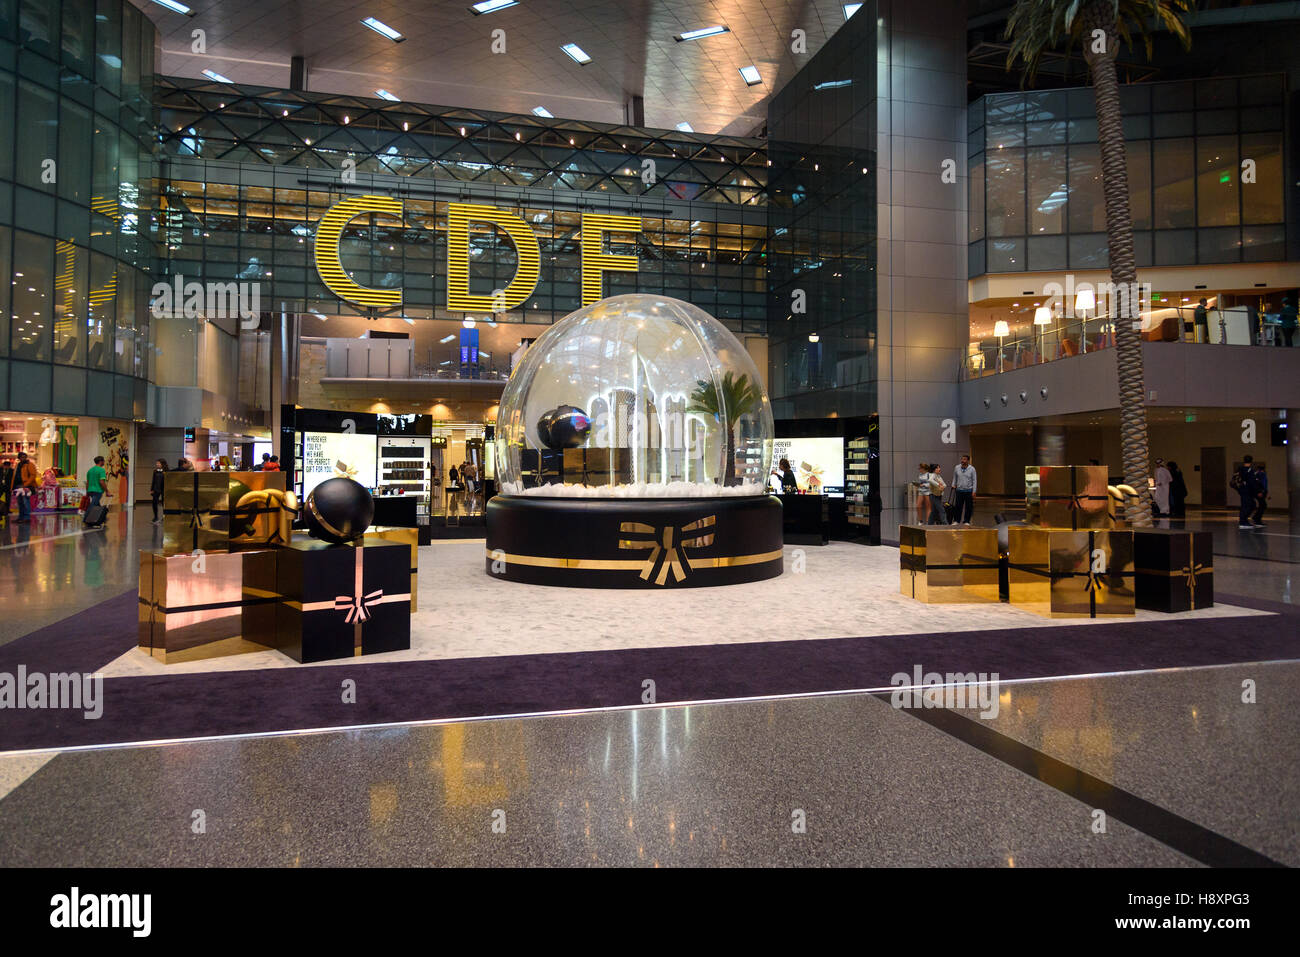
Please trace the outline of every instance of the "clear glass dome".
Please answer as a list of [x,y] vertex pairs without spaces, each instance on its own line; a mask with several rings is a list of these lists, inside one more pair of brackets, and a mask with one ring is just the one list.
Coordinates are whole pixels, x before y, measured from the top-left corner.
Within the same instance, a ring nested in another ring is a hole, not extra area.
[[495,446],[502,494],[641,498],[763,494],[771,460],[774,428],[769,401],[753,360],[739,340],[711,315],[688,303],[657,295],[635,294],[608,298],[572,313],[546,330],[531,346],[511,374],[499,406]]

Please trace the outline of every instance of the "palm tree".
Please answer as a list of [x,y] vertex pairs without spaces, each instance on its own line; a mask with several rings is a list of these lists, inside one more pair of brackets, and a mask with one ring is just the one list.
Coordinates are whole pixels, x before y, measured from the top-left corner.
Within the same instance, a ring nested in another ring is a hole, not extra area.
[[710,415],[724,425],[724,449],[725,459],[724,486],[735,485],[735,458],[732,445],[735,439],[735,429],[741,417],[754,412],[761,407],[763,396],[761,388],[750,381],[747,374],[736,375],[728,370],[723,376],[720,391],[716,382],[712,380],[698,380],[696,388],[689,397],[688,412]]
[[[1018,0],[1008,20],[1004,37],[1012,40],[1007,66],[1010,70],[1018,59],[1023,62],[1024,83],[1034,79],[1042,55],[1064,41],[1068,49],[1080,44],[1092,78],[1101,155],[1111,282],[1115,289],[1134,289],[1137,279],[1118,78],[1115,65],[1120,40],[1131,46],[1134,32],[1142,37],[1148,60],[1152,52],[1150,28],[1159,22],[1188,49],[1191,37],[1182,16],[1194,6],[1192,0]],[[1144,377],[1140,333],[1136,322],[1116,323],[1116,356],[1119,386],[1122,454],[1125,483],[1139,490],[1139,497],[1126,506],[1126,517],[1134,528],[1151,525],[1151,499],[1147,481],[1148,448]],[[1136,302],[1132,302],[1132,315],[1124,317],[1136,319]]]

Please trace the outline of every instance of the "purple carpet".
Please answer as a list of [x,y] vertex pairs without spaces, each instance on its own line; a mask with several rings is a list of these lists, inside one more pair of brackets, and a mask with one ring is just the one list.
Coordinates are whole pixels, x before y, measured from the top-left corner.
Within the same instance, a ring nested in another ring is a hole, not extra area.
[[[6,710],[0,714],[0,750],[66,746],[640,704],[643,679],[654,679],[659,702],[822,692],[888,686],[892,675],[920,665],[928,672],[998,672],[1002,680],[1300,658],[1300,609],[1280,603],[1220,594],[1223,603],[1277,612],[1280,617],[1120,623],[1094,627],[1032,627],[951,634],[902,635],[370,664],[111,679],[104,684],[104,715],[88,721],[77,711]],[[0,648],[0,671],[94,671],[135,644],[136,597],[132,591]],[[356,680],[356,704],[341,703],[341,681]]]

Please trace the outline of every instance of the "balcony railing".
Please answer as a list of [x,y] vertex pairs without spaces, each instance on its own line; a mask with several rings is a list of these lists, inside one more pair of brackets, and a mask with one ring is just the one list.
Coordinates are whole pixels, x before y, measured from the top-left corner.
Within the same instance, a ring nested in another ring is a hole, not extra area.
[[[1034,334],[987,338],[972,342],[968,355],[962,360],[959,379],[964,381],[1112,348],[1115,343],[1115,320],[1107,317],[1055,320],[1052,325],[1040,327]],[[1249,345],[1269,347],[1288,345],[1280,314],[1263,314],[1253,318],[1243,309],[1209,310],[1208,325],[1195,326],[1192,311],[1167,316],[1157,320],[1144,319],[1143,341],[1196,343],[1210,345]],[[1300,345],[1300,330],[1292,330],[1291,345]]]

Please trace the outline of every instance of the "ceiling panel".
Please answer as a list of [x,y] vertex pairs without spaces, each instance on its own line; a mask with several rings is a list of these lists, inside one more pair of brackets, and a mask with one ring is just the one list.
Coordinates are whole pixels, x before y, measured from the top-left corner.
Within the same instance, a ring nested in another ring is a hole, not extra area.
[[[669,129],[684,121],[700,132],[747,135],[764,123],[767,99],[791,78],[844,22],[841,3],[830,0],[521,0],[516,6],[478,17],[469,12],[469,0],[306,0],[185,0],[196,12],[189,18],[146,0],[132,0],[158,25],[162,38],[160,73],[197,78],[208,68],[242,84],[287,88],[291,56],[306,57],[310,90],[371,97],[380,87],[412,102],[526,113],[541,105],[558,117],[613,123],[623,122],[623,105],[631,95],[643,95],[646,126]],[[674,34],[721,23],[731,32],[697,41],[675,42]],[[397,44],[360,25],[365,16],[375,16],[408,38]],[[572,62],[559,47],[575,41],[594,59],[584,67]],[[764,83],[748,88],[737,71],[750,63],[760,68]],[[791,54],[791,32],[797,28],[806,32],[807,54]],[[505,30],[506,53],[492,53],[493,30]],[[192,30],[205,30],[206,54],[194,53]]]

